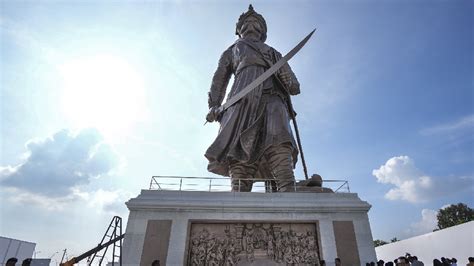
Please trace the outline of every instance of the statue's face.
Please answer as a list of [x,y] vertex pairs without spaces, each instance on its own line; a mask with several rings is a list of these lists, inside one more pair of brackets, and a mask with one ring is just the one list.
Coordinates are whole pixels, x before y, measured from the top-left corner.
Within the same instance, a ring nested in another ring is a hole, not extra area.
[[252,16],[248,16],[244,21],[240,29],[240,34],[242,38],[246,38],[259,40],[261,37],[263,32],[263,28],[259,21],[256,17]]

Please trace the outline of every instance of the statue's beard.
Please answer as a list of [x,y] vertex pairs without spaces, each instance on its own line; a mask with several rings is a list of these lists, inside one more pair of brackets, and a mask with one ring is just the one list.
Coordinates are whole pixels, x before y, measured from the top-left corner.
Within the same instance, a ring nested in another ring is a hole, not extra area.
[[261,26],[257,23],[245,23],[242,27],[241,29],[241,33],[242,37],[252,36],[258,38],[262,35],[262,31]]

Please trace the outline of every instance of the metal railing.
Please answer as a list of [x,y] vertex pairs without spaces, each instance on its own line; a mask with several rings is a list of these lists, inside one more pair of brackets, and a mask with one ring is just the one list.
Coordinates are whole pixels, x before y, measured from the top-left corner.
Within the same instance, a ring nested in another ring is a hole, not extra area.
[[[231,178],[227,177],[207,177],[173,176],[152,176],[150,182],[149,190],[189,191],[197,191],[220,192],[230,192],[232,189]],[[323,187],[331,190],[337,193],[341,192],[350,193],[350,188],[347,180],[323,180]],[[253,178],[251,179],[240,179],[239,182],[245,180],[253,180],[253,185],[252,192],[272,192],[272,185],[271,181],[275,179],[257,179]],[[295,180],[294,188],[295,192],[302,191],[307,191],[296,185],[300,180]]]

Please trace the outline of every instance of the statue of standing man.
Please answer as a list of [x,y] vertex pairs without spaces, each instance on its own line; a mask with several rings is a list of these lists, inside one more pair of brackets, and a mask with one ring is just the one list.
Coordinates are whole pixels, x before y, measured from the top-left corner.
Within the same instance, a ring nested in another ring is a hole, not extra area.
[[254,177],[274,180],[277,191],[294,191],[294,175],[293,170],[296,163],[298,152],[297,146],[290,127],[291,112],[287,97],[300,94],[299,83],[289,65],[285,63],[275,74],[260,84],[241,99],[222,113],[217,112],[223,101],[230,78],[234,74],[234,82],[228,95],[227,100],[231,98],[249,84],[256,79],[282,57],[277,50],[265,44],[267,28],[264,18],[253,9],[250,4],[249,10],[240,16],[236,26],[236,33],[240,38],[222,54],[215,72],[208,97],[209,111],[206,120],[210,122],[216,121],[220,122],[220,130],[215,140],[207,150],[204,156],[209,160],[208,171],[218,174],[231,177],[232,191],[251,192]]

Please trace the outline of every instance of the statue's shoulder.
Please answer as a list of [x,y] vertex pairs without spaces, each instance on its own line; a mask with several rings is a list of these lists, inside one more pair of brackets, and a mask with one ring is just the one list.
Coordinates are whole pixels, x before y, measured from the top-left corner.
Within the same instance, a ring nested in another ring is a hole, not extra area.
[[245,40],[244,40],[240,38],[236,40],[229,48],[232,49],[235,47],[236,48],[243,46],[246,46],[247,45]]
[[232,52],[235,45],[235,43],[233,44],[229,46],[227,46],[229,47],[225,49],[221,56],[221,58],[224,57],[231,57],[233,53],[234,52]]
[[228,47],[226,50],[227,52],[227,50],[231,50],[236,46],[237,42],[237,41],[233,43],[229,46]]
[[269,45],[265,43],[262,43],[265,48],[266,46],[266,49],[274,51],[276,51],[276,49]]
[[226,48],[225,52],[231,53],[239,44],[238,40],[236,41],[230,45]]
[[276,55],[280,55],[281,57],[281,53],[276,49],[269,45],[265,44],[268,48],[268,52],[269,51],[276,54]]

